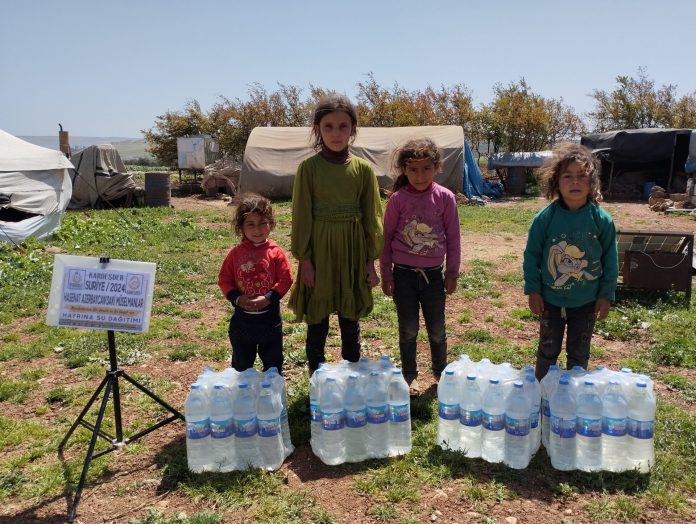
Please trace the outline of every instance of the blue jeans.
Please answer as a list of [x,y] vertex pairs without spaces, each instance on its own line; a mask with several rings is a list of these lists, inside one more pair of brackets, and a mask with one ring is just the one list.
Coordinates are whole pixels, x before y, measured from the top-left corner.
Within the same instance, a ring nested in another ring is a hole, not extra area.
[[409,381],[416,378],[418,374],[416,358],[417,346],[417,337],[419,330],[419,307],[422,311],[430,345],[432,369],[439,376],[447,365],[447,342],[445,326],[445,294],[443,273],[441,267],[418,270],[395,265],[393,273],[394,279],[393,298],[396,306],[399,328],[399,347],[404,377]]
[[547,373],[550,365],[556,364],[562,349],[563,338],[567,327],[566,342],[567,369],[572,369],[573,366],[578,365],[586,369],[589,361],[591,341],[596,315],[594,311],[595,301],[575,308],[562,308],[545,302],[540,324],[540,333],[535,372],[536,379],[541,380]]

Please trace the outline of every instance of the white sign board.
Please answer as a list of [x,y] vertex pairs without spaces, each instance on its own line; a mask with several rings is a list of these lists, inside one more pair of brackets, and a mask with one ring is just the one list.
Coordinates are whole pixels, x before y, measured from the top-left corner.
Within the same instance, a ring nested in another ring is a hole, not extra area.
[[106,263],[101,263],[99,258],[67,255],[56,255],[54,263],[46,324],[55,326],[133,332],[147,332],[149,325],[156,265],[152,263],[121,260],[111,260]]

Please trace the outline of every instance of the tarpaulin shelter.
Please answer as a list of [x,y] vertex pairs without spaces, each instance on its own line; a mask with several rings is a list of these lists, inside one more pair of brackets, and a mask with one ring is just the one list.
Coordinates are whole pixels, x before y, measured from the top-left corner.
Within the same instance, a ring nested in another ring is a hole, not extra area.
[[0,130],[0,241],[20,242],[29,237],[43,239],[59,229],[62,217],[71,197],[72,187],[69,171],[74,165],[59,151],[38,146],[24,141],[12,135]]
[[[311,127],[258,127],[252,130],[246,145],[239,184],[241,192],[257,192],[269,198],[291,198],[294,177],[300,162],[315,153],[310,146]],[[455,192],[461,192],[463,187],[464,165],[464,136],[461,126],[419,126],[421,127],[359,128],[351,152],[371,162],[375,169],[380,188],[391,188],[395,176],[392,167],[394,152],[401,145],[410,139],[427,137],[432,139],[443,152],[443,166],[435,178],[436,182]]]
[[137,187],[131,175],[126,172],[126,168],[116,148],[110,144],[101,144],[88,147],[72,156],[71,160],[75,167],[75,174],[73,178],[73,191],[69,206],[71,209],[80,208],[91,208],[98,207],[98,203],[111,202],[126,197],[132,197]]
[[689,149],[691,129],[670,129],[644,128],[612,131],[582,136],[581,143],[596,152],[602,160],[602,172],[603,190],[606,194],[622,197],[640,197],[648,186],[654,184],[664,187],[669,192],[684,192],[686,179],[684,172]]

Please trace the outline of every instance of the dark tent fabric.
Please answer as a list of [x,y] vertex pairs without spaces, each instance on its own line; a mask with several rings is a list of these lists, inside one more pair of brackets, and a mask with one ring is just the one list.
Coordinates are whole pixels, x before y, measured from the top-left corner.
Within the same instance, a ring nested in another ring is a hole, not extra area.
[[612,131],[602,133],[585,135],[581,137],[581,144],[593,150],[606,150],[602,152],[610,162],[632,163],[642,163],[657,162],[670,159],[674,152],[677,135],[689,135],[692,131],[688,129],[659,129],[650,128],[646,129],[635,129]]
[[594,151],[602,161],[602,191],[615,197],[632,199],[639,198],[647,199],[651,185],[663,186],[668,192],[684,192],[686,188],[685,166],[687,159],[691,134],[691,129],[669,129],[648,128],[620,130],[582,136],[581,143]]

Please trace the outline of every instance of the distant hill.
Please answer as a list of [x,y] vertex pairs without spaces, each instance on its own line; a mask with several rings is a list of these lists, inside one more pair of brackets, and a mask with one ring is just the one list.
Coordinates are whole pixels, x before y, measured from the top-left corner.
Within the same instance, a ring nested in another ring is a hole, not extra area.
[[[92,145],[101,144],[112,144],[118,151],[121,158],[125,161],[142,157],[153,158],[150,154],[145,151],[146,145],[145,139],[121,137],[90,137],[70,136],[70,146],[74,153]],[[20,136],[20,138],[30,143],[51,149],[59,150],[58,135],[52,136]]]

